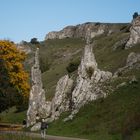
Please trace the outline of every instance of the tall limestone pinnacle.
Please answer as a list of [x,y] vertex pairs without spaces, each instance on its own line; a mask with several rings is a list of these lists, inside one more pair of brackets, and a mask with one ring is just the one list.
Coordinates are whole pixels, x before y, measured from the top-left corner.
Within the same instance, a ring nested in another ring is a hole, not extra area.
[[76,81],[76,85],[72,93],[73,109],[73,110],[70,116],[63,121],[66,121],[73,118],[76,113],[77,113],[82,106],[90,101],[95,100],[102,97],[105,97],[107,93],[104,92],[101,87],[102,87],[102,83],[108,80],[112,77],[112,73],[110,72],[100,71],[102,70],[98,69],[97,63],[93,52],[92,48],[94,44],[91,44],[90,37],[90,35],[87,35],[87,39],[84,51],[84,54],[82,58],[81,63],[78,69],[78,76]]
[[33,67],[32,65],[31,73],[31,77],[32,85],[30,93],[29,102],[29,107],[27,113],[27,126],[28,126],[32,125],[36,123],[36,115],[38,114],[40,118],[46,117],[47,115],[48,109],[50,108],[48,108],[45,96],[45,92],[42,85],[41,75],[41,71],[39,65],[39,49],[38,47],[35,53],[35,61]]

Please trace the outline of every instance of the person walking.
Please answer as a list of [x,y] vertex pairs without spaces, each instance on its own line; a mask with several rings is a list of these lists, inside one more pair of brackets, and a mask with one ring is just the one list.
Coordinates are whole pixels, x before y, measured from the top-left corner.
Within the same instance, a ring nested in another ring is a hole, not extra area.
[[45,121],[45,119],[42,119],[41,124],[41,137],[44,138],[46,137],[46,130],[48,127],[48,125]]

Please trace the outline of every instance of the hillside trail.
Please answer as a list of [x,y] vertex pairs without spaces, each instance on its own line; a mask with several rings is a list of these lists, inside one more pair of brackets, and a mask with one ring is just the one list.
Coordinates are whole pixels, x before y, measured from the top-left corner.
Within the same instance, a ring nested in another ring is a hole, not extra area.
[[[34,138],[41,138],[41,134],[37,133],[29,132],[22,131],[22,125],[12,124],[10,124],[0,123],[0,140],[2,140],[1,138],[2,134],[10,134],[19,135],[28,136]],[[69,137],[55,136],[51,135],[46,135],[46,138],[44,139],[51,140],[88,140],[86,139],[73,138]]]

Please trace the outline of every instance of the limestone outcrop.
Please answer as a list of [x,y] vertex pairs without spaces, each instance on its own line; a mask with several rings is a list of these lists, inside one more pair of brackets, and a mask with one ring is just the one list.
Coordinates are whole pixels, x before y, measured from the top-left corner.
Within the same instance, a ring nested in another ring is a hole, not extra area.
[[140,43],[140,16],[137,16],[137,17],[133,19],[131,28],[130,29],[130,37],[125,47],[126,49],[130,48],[135,45],[135,44]]
[[50,115],[52,120],[54,120],[58,119],[61,113],[69,110],[70,108],[71,96],[71,92],[73,91],[71,91],[73,84],[73,80],[68,77],[70,76],[66,75],[62,77],[57,83],[57,85],[55,95],[53,99],[52,98],[51,108]]
[[120,68],[115,72],[113,77],[116,77],[123,73],[124,73],[130,70],[135,68],[136,69],[140,69],[140,54],[138,53],[131,52],[128,56],[126,61],[126,65],[124,67]]
[[41,72],[39,66],[39,57],[38,59],[39,52],[39,48],[37,48],[35,55],[35,59],[34,63],[35,62],[33,66],[32,65],[31,74],[32,86],[31,88],[29,100],[29,107],[27,113],[27,126],[28,126],[32,125],[36,123],[36,116],[37,114],[42,118],[47,116],[50,109],[50,103],[48,102],[46,102],[45,96],[45,92],[42,85],[41,76]]
[[46,35],[45,40],[52,39],[56,39],[71,38],[86,38],[87,33],[88,29],[89,29],[91,33],[90,37],[93,38],[98,35],[100,35],[104,33],[109,34],[113,33],[114,32],[119,32],[120,30],[114,26],[117,24],[112,25],[114,24],[100,23],[95,23],[89,22],[87,23],[81,24],[74,26],[68,26],[63,29],[60,31],[55,31],[51,32]]
[[139,62],[140,62],[140,54],[138,53],[131,52],[128,56],[127,59],[126,66],[130,66],[131,67],[135,64]]
[[[100,71],[102,70],[98,69],[97,63],[95,59],[94,55],[92,51],[92,44],[88,44],[85,47],[83,58],[82,57],[81,63],[78,69],[78,76],[75,82],[67,75],[63,76],[57,83],[57,85],[55,95],[51,102],[50,106],[50,110],[47,112],[46,119],[47,122],[51,122],[54,120],[58,119],[61,113],[66,111],[70,111],[72,112],[70,116],[64,120],[66,121],[73,118],[74,116],[79,110],[82,106],[90,101],[95,100],[102,97],[106,97],[107,93],[102,90],[102,86],[104,82],[108,80],[112,77],[112,73],[110,72]],[[91,42],[89,41],[87,41],[87,43]],[[89,35],[88,33],[87,36]]]
[[108,80],[112,77],[112,73],[110,72],[100,71],[102,70],[98,69],[97,63],[95,59],[94,55],[92,51],[92,45],[91,44],[87,45],[85,47],[84,55],[81,61],[81,63],[78,69],[78,76],[77,78],[76,85],[72,93],[73,109],[73,110],[70,116],[63,121],[66,121],[73,118],[74,116],[79,110],[82,106],[90,101],[95,100],[102,97],[106,97],[107,92],[106,94],[102,89],[102,83]]
[[114,51],[120,48],[120,49],[124,49],[124,48],[126,44],[129,39],[129,37],[125,37],[127,38],[124,38],[118,41],[114,44],[112,48],[113,48],[113,52]]
[[27,54],[31,53],[31,49],[28,45],[18,44],[17,43],[17,48],[22,51],[26,53]]

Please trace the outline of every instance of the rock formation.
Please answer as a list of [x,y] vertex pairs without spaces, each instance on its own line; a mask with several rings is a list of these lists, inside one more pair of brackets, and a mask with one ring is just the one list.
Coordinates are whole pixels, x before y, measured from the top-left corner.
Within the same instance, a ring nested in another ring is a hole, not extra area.
[[130,37],[127,43],[125,48],[127,49],[132,47],[134,45],[138,43],[140,43],[140,16],[137,16],[137,17],[133,19],[131,28],[130,29]]
[[46,102],[45,96],[45,92],[42,87],[41,74],[41,72],[39,66],[39,57],[38,59],[39,52],[39,48],[37,48],[35,55],[35,62],[31,70],[31,75],[32,85],[30,93],[29,103],[29,107],[27,113],[27,126],[28,126],[32,125],[36,123],[36,114],[37,114],[42,118],[47,116],[50,109],[49,106],[50,108],[49,102]]
[[126,65],[124,67],[120,68],[115,72],[113,77],[118,77],[119,75],[128,71],[135,68],[135,69],[139,69],[140,67],[140,54],[138,53],[131,52],[128,56],[126,61]]
[[78,69],[78,75],[75,88],[74,89],[72,93],[73,109],[72,113],[69,117],[65,119],[65,121],[73,118],[73,117],[79,110],[82,106],[90,101],[95,100],[102,97],[105,97],[107,93],[104,92],[101,87],[103,82],[110,79],[112,77],[112,73],[99,70],[97,66],[97,63],[95,59],[94,55],[92,51],[92,46],[91,44],[87,44],[85,47],[84,55],[81,61],[81,63]]
[[61,113],[67,111],[72,111],[71,115],[67,118],[64,120],[66,121],[73,118],[73,117],[79,110],[82,106],[90,101],[95,100],[102,97],[105,97],[107,93],[106,93],[102,90],[102,86],[104,82],[108,80],[112,77],[112,73],[108,72],[102,71],[99,69],[98,68],[97,63],[95,59],[94,55],[92,51],[92,44],[90,44],[90,32],[88,32],[87,35],[87,45],[85,46],[84,55],[81,61],[81,63],[78,69],[78,76],[76,82],[75,80],[76,85],[75,85],[73,80],[67,75],[64,76],[58,81],[54,98],[53,98],[49,108],[51,108],[47,114],[49,115],[46,115],[46,120],[47,122],[51,122],[54,120],[58,119]]
[[115,28],[115,24],[113,25],[114,24],[110,24],[104,23],[105,24],[99,23],[95,23],[90,22],[82,24],[81,24],[74,26],[68,26],[66,27],[62,30],[57,32],[55,31],[51,32],[46,35],[45,40],[50,39],[56,39],[71,38],[86,38],[88,28],[90,30],[91,34],[91,36],[89,37],[93,38],[98,35],[100,35],[104,33],[109,34],[113,32],[119,32],[120,30],[116,28]]
[[138,53],[131,52],[128,56],[127,58],[126,65],[127,66],[131,67],[135,64],[139,62],[140,62],[140,54]]
[[114,44],[112,48],[113,48],[113,52],[114,51],[120,48],[123,49],[124,49],[126,44],[129,39],[129,37],[125,37],[127,38],[124,38],[118,41]]
[[73,91],[71,91],[73,84],[73,80],[68,77],[70,76],[66,75],[64,76],[58,81],[55,94],[54,98],[52,99],[50,115],[52,120],[54,120],[58,119],[61,113],[69,110],[71,98],[71,92]]
[[31,53],[31,49],[28,45],[18,44],[17,43],[17,48],[26,53],[27,54]]

